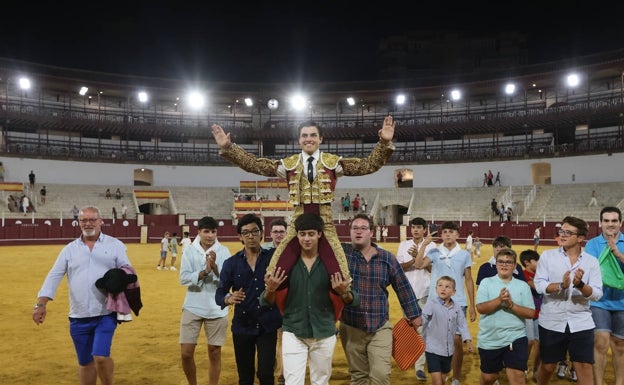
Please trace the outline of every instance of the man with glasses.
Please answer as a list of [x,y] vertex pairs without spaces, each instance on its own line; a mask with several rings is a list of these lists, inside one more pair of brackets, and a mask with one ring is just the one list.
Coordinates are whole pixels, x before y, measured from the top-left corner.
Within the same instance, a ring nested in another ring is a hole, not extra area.
[[543,252],[538,262],[534,282],[536,291],[544,296],[538,321],[539,328],[540,353],[542,361],[537,373],[537,385],[547,385],[558,362],[566,359],[566,352],[569,356],[577,375],[579,384],[593,384],[592,366],[594,362],[593,349],[587,347],[594,346],[594,323],[590,309],[590,301],[596,301],[602,297],[602,278],[598,260],[581,249],[588,231],[588,224],[580,218],[569,216],[563,219],[561,228],[557,231],[561,238],[561,247]]
[[[612,358],[615,376],[615,385],[624,385],[624,290],[603,283],[603,295],[599,300],[590,302],[590,307],[596,327],[594,331],[594,356],[595,362],[593,368],[595,384],[603,384],[604,374],[607,362],[607,352],[611,346]],[[600,211],[601,234],[588,241],[584,250],[598,259],[604,254],[603,258],[613,258],[620,269],[624,271],[624,235],[621,231],[622,221],[622,214],[620,209],[616,207],[605,207]]]
[[358,306],[347,306],[343,309],[339,331],[341,341],[348,363],[352,384],[371,384],[390,385],[392,346],[392,332],[393,326],[389,321],[389,304],[387,287],[391,285],[397,296],[405,317],[409,320],[412,327],[416,330],[422,324],[421,311],[417,299],[401,266],[394,255],[372,243],[374,224],[371,218],[361,213],[355,215],[350,228],[351,244],[343,244],[353,282],[352,286],[360,301]]
[[61,251],[46,278],[39,292],[32,316],[33,320],[38,326],[45,321],[47,313],[46,304],[53,299],[63,277],[67,275],[70,307],[69,312],[69,331],[74,344],[79,364],[78,376],[80,385],[95,385],[99,376],[101,385],[112,385],[114,376],[114,364],[110,354],[112,341],[117,324],[117,314],[108,310],[106,305],[107,293],[96,288],[94,283],[112,268],[131,267],[126,251],[126,246],[116,238],[101,233],[101,212],[97,207],[87,206],[79,210],[78,220],[81,231],[80,237],[66,245]]
[[497,252],[495,261],[497,272],[495,276],[484,278],[477,291],[476,298],[476,309],[481,315],[479,322],[479,330],[477,338],[480,358],[481,384],[492,384],[498,381],[498,373],[504,368],[510,385],[518,385],[525,384],[525,373],[527,369],[528,351],[528,344],[525,320],[533,317],[535,307],[529,284],[514,277],[513,273],[517,258],[516,254],[512,249],[504,248]]
[[230,257],[230,251],[217,240],[218,223],[214,218],[207,216],[200,219],[197,224],[198,232],[197,236],[191,245],[185,248],[183,252],[179,278],[180,284],[187,287],[180,324],[180,339],[182,367],[189,385],[197,385],[196,366],[194,356],[196,345],[203,325],[206,338],[209,362],[208,379],[208,384],[217,384],[221,373],[221,347],[225,344],[228,320],[228,311],[215,301],[215,294],[219,284],[224,262]]
[[262,306],[260,299],[265,288],[264,280],[269,262],[274,250],[268,250],[261,247],[263,225],[261,219],[254,214],[247,214],[238,220],[237,232],[244,248],[225,261],[220,277],[220,282],[215,296],[217,304],[224,308],[230,305],[234,305],[234,311],[231,328],[235,357],[239,380],[239,384],[254,384],[254,379],[257,375],[260,385],[273,385],[276,353],[277,330],[281,327],[282,318],[276,305]]
[[[457,241],[459,237],[459,227],[455,222],[447,221],[442,224],[440,230],[441,244],[436,248],[429,251],[424,255],[416,256],[415,267],[420,268],[431,268],[431,281],[436,282],[441,276],[451,276],[457,283],[456,292],[452,299],[465,311],[469,310],[470,321],[474,322],[476,318],[474,295],[474,284],[471,271],[472,259],[469,253],[461,247]],[[452,364],[453,374],[452,385],[459,385],[463,360],[463,343],[461,334],[455,334],[454,349]],[[429,298],[436,298],[435,285],[430,285]],[[425,246],[432,241],[432,233],[425,238]]]
[[[271,177],[279,177],[287,180],[289,188],[289,201],[294,207],[292,222],[305,211],[320,215],[324,222],[324,235],[319,244],[321,260],[330,274],[341,272],[345,278],[349,280],[349,269],[334,224],[331,204],[334,200],[334,191],[338,177],[346,176],[358,176],[370,174],[380,169],[390,157],[395,149],[391,141],[394,134],[395,125],[392,116],[386,116],[379,132],[379,142],[367,158],[343,158],[337,155],[321,152],[319,148],[323,140],[321,127],[316,122],[308,121],[299,124],[299,142],[302,152],[280,160],[273,160],[265,158],[259,158],[231,142],[229,133],[225,133],[221,126],[213,123],[212,132],[216,142],[220,148],[220,155],[244,170],[256,174]],[[290,226],[284,240],[276,250],[268,270],[273,271],[277,265],[288,273],[299,257],[300,249],[293,226]]]
[[288,225],[284,219],[280,218],[276,218],[270,222],[269,227],[270,234],[272,241],[263,243],[261,247],[268,249],[272,249],[270,248],[276,249],[279,245],[284,239],[286,235]]

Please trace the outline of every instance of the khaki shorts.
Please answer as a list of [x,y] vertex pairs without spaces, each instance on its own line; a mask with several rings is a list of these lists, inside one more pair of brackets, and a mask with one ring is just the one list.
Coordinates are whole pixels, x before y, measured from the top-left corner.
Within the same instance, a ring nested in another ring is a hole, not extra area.
[[225,345],[228,323],[228,317],[226,316],[221,318],[209,319],[200,317],[186,310],[183,310],[180,325],[180,333],[179,344],[196,344],[199,336],[202,324],[204,325],[204,330],[207,342],[208,345],[217,346],[221,346]]

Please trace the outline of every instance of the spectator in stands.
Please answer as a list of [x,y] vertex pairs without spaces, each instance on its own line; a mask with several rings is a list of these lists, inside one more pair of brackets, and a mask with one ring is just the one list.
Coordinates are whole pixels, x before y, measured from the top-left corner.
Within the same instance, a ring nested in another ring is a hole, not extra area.
[[166,231],[163,237],[160,242],[160,253],[159,260],[157,264],[157,270],[169,270],[166,266],[166,258],[168,253],[169,247],[169,235],[170,235],[168,231]]
[[[606,279],[607,274],[602,274],[603,282],[603,296],[597,301],[590,301],[590,308],[594,322],[596,326],[594,330],[594,357],[595,361],[593,367],[595,385],[603,384],[604,374],[607,364],[607,353],[611,346],[611,350],[616,384],[622,383],[624,379],[624,323],[620,322],[624,319],[624,290]],[[604,207],[601,211],[600,216],[601,234],[589,240],[586,245],[585,251],[598,259],[611,258],[616,261],[619,268],[623,269],[624,253],[624,235],[621,231],[622,223],[622,217],[621,210],[616,207]]]
[[505,214],[507,221],[507,222],[511,222],[513,217],[513,210],[511,206],[506,209],[506,214]]
[[592,190],[590,202],[589,201],[588,207],[591,206],[596,206],[598,205],[597,198],[595,190]]
[[215,295],[216,303],[225,309],[229,305],[234,305],[234,311],[231,330],[237,370],[240,384],[254,384],[254,377],[257,377],[260,385],[274,385],[274,371],[276,351],[277,329],[282,325],[282,318],[277,306],[262,306],[260,299],[265,288],[264,282],[267,270],[273,251],[261,248],[261,243],[263,236],[262,220],[254,214],[246,214],[239,220],[236,230],[240,241],[244,248],[225,260],[218,279],[219,285]]
[[120,190],[120,188],[117,188],[116,192],[115,193],[116,199],[120,200],[122,198],[122,194]]
[[35,178],[36,178],[33,170],[31,170],[28,176],[29,180],[30,188],[32,190],[34,190],[35,184]]
[[[288,180],[290,202],[294,207],[292,221],[303,212],[313,212],[321,215],[325,225],[319,247],[322,260],[330,274],[340,271],[347,280],[350,275],[345,256],[340,243],[333,220],[331,204],[334,199],[334,191],[337,178],[343,176],[357,176],[370,174],[381,168],[394,152],[395,148],[391,141],[394,135],[395,124],[391,115],[384,118],[382,127],[378,132],[380,140],[367,158],[345,158],[332,154],[319,152],[319,147],[323,140],[322,132],[318,124],[307,120],[299,125],[299,142],[302,152],[280,160],[273,160],[256,157],[230,141],[230,136],[217,124],[212,124],[212,132],[216,142],[219,146],[221,156],[249,172],[271,177],[280,177]],[[279,266],[288,273],[299,256],[300,247],[296,238],[296,233],[293,227],[289,226],[287,236],[275,252],[268,270],[273,271],[275,267]]]
[[[418,301],[419,306],[423,308],[427,301],[429,293],[430,279],[430,272],[425,269],[419,269],[415,267],[416,257],[420,254],[424,255],[428,251],[436,247],[434,241],[424,246],[424,236],[427,231],[427,223],[422,217],[415,217],[410,222],[410,227],[412,239],[403,241],[399,244],[396,257],[401,265]],[[416,378],[421,381],[426,381],[427,377],[424,370],[425,359],[425,355],[421,355],[415,364],[415,370]],[[419,333],[422,333],[422,326],[418,328]]]
[[209,363],[207,384],[218,384],[221,371],[221,348],[226,342],[228,319],[228,309],[221,306],[217,303],[215,297],[220,281],[220,275],[225,261],[231,257],[228,248],[219,243],[217,236],[218,224],[216,220],[211,217],[203,217],[197,223],[198,233],[192,244],[184,249],[180,270],[179,280],[180,284],[187,287],[186,294],[182,308],[182,314],[180,324],[180,341],[182,367],[189,384],[197,385],[196,367],[194,355],[202,324],[206,338]]
[[493,186],[493,180],[494,176],[491,170],[488,170],[487,177],[487,183],[489,187]]
[[[424,256],[418,255],[415,264],[416,268],[431,268],[431,280],[436,282],[442,276],[451,276],[457,284],[453,300],[461,307],[465,315],[468,310],[471,323],[476,320],[476,314],[474,298],[474,284],[471,271],[472,261],[469,253],[461,248],[457,241],[459,237],[459,227],[455,222],[447,221],[440,226],[442,243],[437,247],[427,252]],[[455,335],[455,341],[452,367],[453,371],[452,385],[459,385],[463,360],[463,350],[462,339],[460,335]],[[430,285],[429,298],[435,298],[436,293],[434,285]],[[432,242],[432,233],[425,238],[425,246]]]
[[[311,213],[302,213],[294,223],[301,249],[301,253],[288,278],[279,267],[265,277],[266,288],[261,298],[261,304],[278,304],[283,315],[283,341],[282,345],[285,382],[289,384],[305,384],[306,367],[309,360],[310,384],[329,384],[332,370],[332,362],[336,341],[336,326],[337,314],[330,296],[340,296],[342,303],[351,306],[357,305],[357,295],[349,289],[350,283],[337,272],[330,276],[319,258],[318,242],[323,236],[324,223],[319,215]],[[278,289],[287,279],[290,278],[286,288]],[[280,303],[278,296],[286,297]]]
[[597,259],[582,250],[582,244],[589,230],[586,222],[579,218],[568,216],[563,219],[559,233],[561,237],[562,247],[544,251],[539,259],[534,282],[536,291],[544,296],[539,317],[540,356],[542,360],[537,375],[538,385],[547,385],[558,362],[569,354],[580,384],[593,384],[592,365],[594,361],[594,332],[595,326],[590,309],[590,301],[598,301],[603,295],[600,266]]
[[121,210],[122,219],[127,219],[127,213],[128,209],[127,205],[123,202],[122,201]]
[[357,193],[352,202],[353,211],[356,213],[360,211],[360,200],[359,193],[358,195]]
[[22,212],[23,212],[25,217],[27,214],[30,210],[30,202],[29,198],[25,195],[22,195],[21,200],[21,204],[20,204]]
[[367,209],[367,202],[365,198],[363,197],[361,197],[361,212],[366,213]]
[[488,185],[488,179],[487,172],[484,173],[482,188],[483,187],[487,187]]
[[385,244],[387,242],[388,232],[389,231],[388,227],[384,225],[381,230],[382,239]]
[[40,202],[43,206],[46,202],[46,195],[47,193],[46,186],[43,186],[40,190]]
[[112,207],[112,217],[113,221],[116,221],[117,219],[117,211],[115,207]]
[[343,198],[342,197],[342,201],[343,211],[345,212],[349,212],[350,210],[350,200],[348,196]]
[[491,209],[494,215],[499,215],[498,204],[494,197],[491,203]]
[[498,170],[495,178],[494,184],[495,186],[497,182],[500,187],[501,185],[500,174],[500,170],[499,172]]
[[79,214],[79,210],[76,205],[74,205],[71,211],[73,216],[73,219],[76,220],[78,219]]
[[507,218],[506,219],[506,214],[507,212],[504,203],[501,203],[500,209],[499,212],[499,218],[500,222],[505,222]]
[[0,162],[0,182],[4,182],[4,176],[5,168],[4,170],[3,162]]
[[80,385],[95,385],[99,376],[100,384],[113,384],[114,376],[114,363],[110,355],[112,342],[118,322],[116,313],[107,308],[107,293],[96,289],[96,281],[105,275],[112,268],[132,268],[126,252],[126,246],[120,241],[101,232],[102,218],[99,208],[90,206],[82,208],[79,212],[80,237],[70,243],[63,248],[40,289],[32,316],[33,321],[40,326],[46,319],[47,313],[46,304],[55,298],[55,294],[64,276],[67,275],[67,285],[69,289],[69,333],[72,337],[79,365],[78,376]]
[[110,189],[111,188],[107,188],[105,192],[105,195],[106,199],[112,199],[112,195]]

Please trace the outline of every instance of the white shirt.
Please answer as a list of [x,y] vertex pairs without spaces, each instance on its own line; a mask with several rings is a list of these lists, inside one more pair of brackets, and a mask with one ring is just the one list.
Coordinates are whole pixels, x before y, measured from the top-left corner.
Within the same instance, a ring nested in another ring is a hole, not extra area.
[[[590,300],[596,301],[602,297],[602,278],[598,259],[588,254],[583,251],[573,267],[562,246],[558,248],[544,251],[539,259],[534,280],[535,288],[538,293],[543,294],[543,299],[538,320],[539,325],[547,329],[563,333],[568,324],[572,333],[595,328],[589,304]],[[584,269],[583,282],[592,287],[592,294],[586,299],[579,290],[571,286],[559,292],[546,293],[546,289],[549,284],[562,282],[565,271],[571,271],[571,278],[578,267]]]
[[[414,292],[415,296],[419,299],[428,296],[430,283],[430,278],[431,274],[425,269],[411,269],[404,272]],[[401,263],[405,263],[411,261],[412,257],[407,251],[416,244],[413,239],[403,241],[399,244],[396,258]],[[435,243],[431,241],[425,248],[425,255],[430,250],[437,247]],[[417,245],[419,250],[422,246],[424,239]]]

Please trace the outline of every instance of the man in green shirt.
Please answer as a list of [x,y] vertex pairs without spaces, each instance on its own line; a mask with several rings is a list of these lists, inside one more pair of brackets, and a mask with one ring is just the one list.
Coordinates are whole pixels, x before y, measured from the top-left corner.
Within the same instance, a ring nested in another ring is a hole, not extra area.
[[[277,296],[286,296],[281,309],[283,316],[282,356],[284,376],[287,384],[304,385],[307,363],[309,359],[310,375],[310,382],[314,384],[328,384],[331,377],[332,361],[336,339],[336,309],[329,295],[339,296],[346,305],[358,305],[358,296],[349,289],[349,282],[338,272],[330,276],[318,255],[318,244],[323,235],[324,222],[318,214],[304,213],[295,219],[294,224],[301,250],[301,254],[287,277],[284,271],[279,267],[271,273],[267,273],[265,280],[266,288],[262,296],[261,304],[265,303],[272,304],[276,302]],[[288,279],[287,286],[276,293],[277,289]],[[318,295],[325,292],[328,295]],[[282,301],[277,301],[279,307]]]

